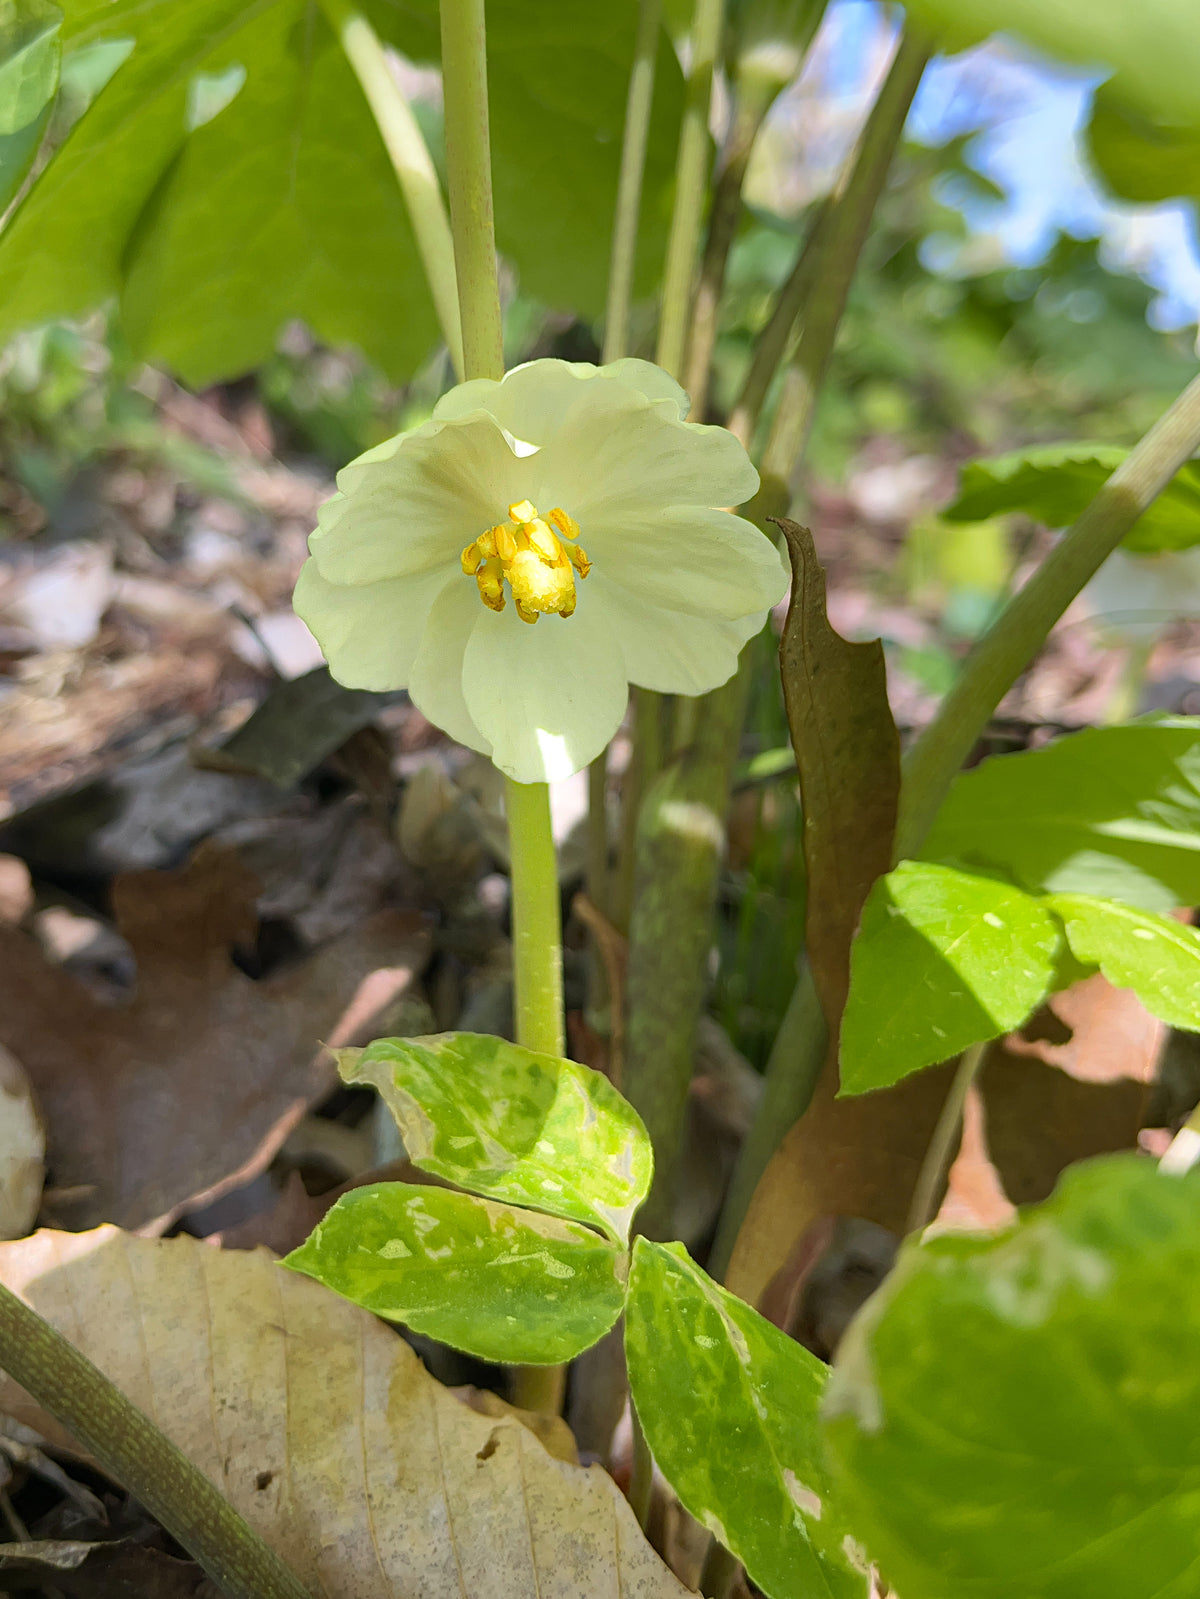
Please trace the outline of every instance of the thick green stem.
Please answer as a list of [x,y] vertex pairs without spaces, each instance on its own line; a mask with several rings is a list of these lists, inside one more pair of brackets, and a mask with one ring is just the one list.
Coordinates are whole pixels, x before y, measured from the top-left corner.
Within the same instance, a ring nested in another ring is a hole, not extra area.
[[623,1084],[625,1094],[644,1119],[654,1147],[655,1177],[651,1194],[637,1221],[640,1229],[652,1238],[671,1238],[680,1137],[694,1063],[696,1031],[703,1000],[718,866],[724,844],[726,812],[749,676],[747,651],[737,675],[709,696],[694,742],[665,772],[646,797],[637,833],[635,898],[630,927],[628,979],[629,1014]]
[[195,1465],[78,1350],[8,1289],[0,1285],[0,1366],[86,1448],[105,1470],[149,1510],[198,1563],[228,1599],[309,1599],[308,1590]]
[[1143,438],[976,645],[930,725],[912,747],[905,762],[896,843],[897,860],[917,854],[954,777],[1006,693],[1032,661],[1063,612],[1184,463],[1200,448],[1200,380],[1197,376]]
[[346,0],[321,0],[323,9],[362,88],[400,183],[442,332],[457,376],[463,377],[462,335],[452,236],[438,178],[426,144],[410,106],[388,64],[384,49],[366,17]]
[[506,781],[506,802],[511,854],[516,1026],[518,1042],[526,1048],[561,1057],[564,1050],[561,962],[561,919],[556,860],[550,818],[548,785]]
[[802,333],[790,374],[799,391],[773,430],[771,453],[793,464],[801,455],[811,429],[817,398],[832,352],[857,264],[914,96],[928,58],[929,44],[909,28],[902,36],[886,78],[863,129],[843,191],[832,201],[827,221],[822,227],[820,253],[810,292],[804,301]]
[[612,241],[602,360],[607,363],[626,355],[628,347],[630,306],[635,265],[641,196],[654,87],[655,69],[661,22],[662,0],[640,0],[634,59],[629,82]]
[[686,100],[677,158],[675,198],[665,266],[656,362],[674,377],[681,377],[692,304],[692,290],[709,168],[709,119],[713,74],[719,48],[724,0],[696,0],[690,39],[691,51]]
[[464,376],[499,379],[503,373],[502,319],[499,300],[490,157],[484,0],[441,0],[440,9],[448,190],[462,328]]

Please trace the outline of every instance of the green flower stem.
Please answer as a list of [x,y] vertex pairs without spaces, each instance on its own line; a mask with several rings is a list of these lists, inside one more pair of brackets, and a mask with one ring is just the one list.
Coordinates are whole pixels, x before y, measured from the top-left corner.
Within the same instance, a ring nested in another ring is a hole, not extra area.
[[520,784],[509,779],[506,783],[506,803],[510,843],[513,907],[515,994],[517,1042],[529,1049],[556,1056],[564,1054],[561,961],[560,901],[547,784]]
[[802,334],[788,377],[796,392],[787,407],[777,414],[770,447],[771,453],[794,464],[803,452],[812,424],[816,402],[833,349],[855,270],[914,96],[929,55],[928,41],[910,29],[904,31],[883,85],[867,119],[841,194],[833,201],[821,234],[820,252],[811,289],[804,302]]
[[640,0],[634,58],[629,82],[612,241],[606,309],[602,360],[607,363],[626,355],[629,335],[629,317],[636,253],[640,207],[651,112],[663,0]]
[[499,299],[490,156],[484,0],[441,0],[440,7],[448,189],[461,318],[465,378],[500,378],[503,374],[502,318]]
[[228,1599],[309,1599],[308,1590],[196,1466],[77,1349],[7,1288],[0,1286],[0,1366],[87,1449],[105,1470],[149,1510],[198,1563]]
[[907,1222],[907,1232],[920,1232],[934,1220],[945,1188],[946,1178],[960,1140],[965,1102],[984,1062],[989,1045],[987,1041],[974,1044],[964,1052],[942,1107],[927,1149],[914,1191]]
[[346,0],[321,0],[322,7],[362,88],[381,135],[402,190],[442,332],[457,376],[463,377],[462,336],[452,236],[438,178],[427,146],[408,102],[389,67],[383,47],[366,17]]
[[1006,693],[1032,661],[1063,612],[1184,463],[1200,448],[1200,379],[1198,375],[1142,439],[975,646],[933,720],[908,753],[904,766],[896,844],[896,859],[916,855],[954,777]]
[[692,301],[692,289],[709,169],[709,118],[713,74],[719,47],[724,0],[696,0],[690,37],[691,58],[677,160],[675,198],[667,250],[656,362],[678,380],[682,372]]

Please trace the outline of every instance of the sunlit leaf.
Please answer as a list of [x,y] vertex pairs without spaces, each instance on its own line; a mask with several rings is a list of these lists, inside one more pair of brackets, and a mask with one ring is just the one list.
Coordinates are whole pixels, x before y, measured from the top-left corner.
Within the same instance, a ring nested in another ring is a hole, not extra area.
[[1006,883],[923,862],[905,861],[877,884],[867,903],[852,953],[851,986],[842,1026],[841,1079],[843,1092],[858,1093],[893,1084],[911,1072],[951,1057],[969,1045],[1001,1035],[1024,1022],[1052,986],[1060,934],[1056,923],[1038,901]]
[[605,1335],[623,1308],[626,1255],[585,1227],[442,1188],[382,1182],[354,1189],[339,1199],[306,1242],[287,1257],[285,1264],[314,1278],[366,1309],[488,1361],[550,1365],[571,1359]]
[[1163,717],[1073,734],[1036,751],[993,757],[957,778],[922,849],[923,857],[1003,873],[1031,892],[1093,893],[1157,911],[1200,904],[1200,718]]
[[639,1237],[635,1245],[625,1329],[630,1384],[638,1417],[656,1462],[687,1509],[735,1553],[769,1599],[858,1599],[869,1591],[866,1572],[831,1495],[817,1432],[817,1415],[827,1370],[818,1359],[712,1280],[692,1262],[681,1244],[661,1245]]
[[824,1431],[853,1526],[889,1583],[909,1599],[1081,1599],[1181,1599],[1195,1590],[1200,1439],[1194,1420],[1200,1392],[1196,1347],[1200,1333],[1200,1175],[1169,1177],[1143,1156],[1102,1158],[1068,1170],[1051,1200],[1024,1213],[1015,1231],[989,1238],[946,1235],[907,1245],[893,1274],[856,1319],[842,1345],[826,1396]]
[[469,1191],[599,1227],[616,1242],[626,1242],[633,1214],[649,1192],[653,1152],[639,1116],[601,1073],[565,1060],[536,1053],[498,1038],[467,1033],[449,1033],[414,1039],[381,1039],[364,1049],[337,1052],[343,1080],[375,1085],[397,1121],[410,1160],[417,1166]]
[[1107,979],[1117,987],[1133,989],[1148,1011],[1173,1027],[1200,1032],[1200,932],[1173,920],[1115,902],[1082,895],[1049,896],[1045,902],[1063,920],[1071,949],[1079,959],[1098,965]]

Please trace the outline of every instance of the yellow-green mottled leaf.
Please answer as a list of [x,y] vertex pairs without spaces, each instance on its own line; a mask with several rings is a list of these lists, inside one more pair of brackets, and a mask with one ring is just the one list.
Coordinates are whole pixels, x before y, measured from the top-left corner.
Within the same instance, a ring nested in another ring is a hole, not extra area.
[[639,1420],[655,1460],[686,1508],[734,1552],[769,1599],[866,1599],[867,1573],[831,1495],[818,1430],[818,1410],[828,1370],[818,1359],[704,1274],[680,1244],[661,1245],[639,1237],[635,1244],[626,1314],[625,1339],[631,1389]]
[[624,1301],[625,1254],[582,1226],[436,1187],[382,1183],[354,1189],[338,1201],[303,1245],[286,1257],[285,1264],[321,1282],[362,1307],[487,1361],[553,1365],[573,1358],[601,1338],[617,1320]]
[[338,1051],[339,1069],[345,1082],[371,1083],[380,1093],[399,1126],[408,1156],[415,1165],[469,1191],[599,1227],[617,1243],[627,1242],[632,1217],[650,1189],[653,1151],[639,1116],[602,1074],[572,1062],[536,1053],[498,1038],[462,1032],[410,1039],[381,1039],[361,1051]]

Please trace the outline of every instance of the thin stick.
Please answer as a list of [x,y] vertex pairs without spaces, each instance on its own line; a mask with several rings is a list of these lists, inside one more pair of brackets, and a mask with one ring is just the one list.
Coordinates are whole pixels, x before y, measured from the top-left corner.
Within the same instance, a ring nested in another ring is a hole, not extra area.
[[6,1287],[0,1285],[0,1366],[71,1433],[101,1465],[156,1517],[230,1599],[311,1599],[306,1588],[197,1467],[74,1346]]
[[913,1194],[907,1222],[907,1232],[921,1232],[936,1216],[948,1173],[960,1141],[964,1108],[967,1096],[982,1066],[988,1047],[986,1041],[971,1046],[963,1054],[931,1136]]

